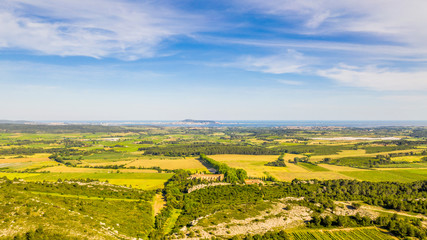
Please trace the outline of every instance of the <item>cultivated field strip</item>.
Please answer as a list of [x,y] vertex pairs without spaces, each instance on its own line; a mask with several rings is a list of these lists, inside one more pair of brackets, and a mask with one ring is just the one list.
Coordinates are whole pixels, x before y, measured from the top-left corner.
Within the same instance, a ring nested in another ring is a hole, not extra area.
[[382,232],[376,228],[371,227],[369,228],[346,229],[344,230],[330,230],[300,231],[290,232],[291,239],[296,240],[382,240],[395,239],[395,238]]

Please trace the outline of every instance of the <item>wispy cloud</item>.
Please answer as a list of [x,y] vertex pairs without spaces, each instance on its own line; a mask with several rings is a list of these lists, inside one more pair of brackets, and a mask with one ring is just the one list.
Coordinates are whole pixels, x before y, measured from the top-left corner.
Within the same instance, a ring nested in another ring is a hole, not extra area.
[[374,66],[361,68],[352,66],[341,65],[337,67],[326,70],[321,70],[316,73],[322,76],[332,79],[342,84],[375,90],[386,91],[427,91],[427,71],[398,71],[385,68],[378,68]]
[[230,66],[239,67],[251,71],[257,71],[267,73],[277,74],[292,73],[297,73],[301,72],[305,65],[308,60],[304,55],[297,51],[290,49],[288,49],[285,53],[263,57],[247,56],[240,58],[235,62],[227,65]]
[[[340,50],[356,52],[360,51],[370,56],[376,55],[377,58],[398,58],[411,60],[415,58],[425,61],[427,53],[427,16],[424,11],[427,7],[427,2],[423,0],[402,1],[398,0],[350,0],[344,1],[322,0],[302,0],[298,1],[286,0],[274,0],[268,1],[256,0],[233,1],[245,11],[251,11],[263,15],[268,15],[284,21],[282,27],[275,27],[277,32],[290,32],[297,34],[312,36],[318,40],[292,40],[264,41],[245,39],[240,39],[242,44],[262,45],[276,47],[284,46],[298,48]],[[349,39],[348,34],[360,36],[363,40],[354,37]],[[328,38],[319,38],[323,36]]]
[[50,1],[46,0],[4,0],[0,6],[0,48],[7,49],[21,49],[43,54],[67,56],[86,56],[98,58],[107,57],[113,57],[130,60],[154,56],[164,40],[183,35],[188,35],[206,28],[208,25],[204,17],[174,9],[157,1],[96,0],[75,0],[71,1],[65,0]]
[[303,85],[303,82],[299,81],[289,80],[282,79],[278,79],[277,82],[281,83],[286,85],[297,86]]
[[[345,1],[323,0],[302,0],[298,1],[286,0],[272,0],[268,1],[256,0],[243,0],[236,3],[244,6],[250,10],[278,16],[284,18],[293,20],[300,23],[299,27],[300,31],[304,31],[308,29],[316,29],[318,34],[321,31],[325,33],[341,32],[345,31],[354,32],[368,32],[378,35],[382,34],[396,37],[397,40],[405,40],[409,42],[420,43],[427,35],[427,16],[424,11],[427,7],[427,2],[423,0],[400,1],[398,0],[349,0]],[[307,29],[301,28],[305,26]]]

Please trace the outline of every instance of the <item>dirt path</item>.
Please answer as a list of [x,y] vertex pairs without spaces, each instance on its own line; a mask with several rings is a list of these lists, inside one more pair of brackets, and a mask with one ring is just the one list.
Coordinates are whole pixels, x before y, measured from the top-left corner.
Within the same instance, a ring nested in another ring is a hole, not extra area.
[[162,194],[160,193],[158,194],[156,194],[153,200],[153,208],[154,216],[155,216],[165,207],[166,203],[166,202]]
[[381,212],[386,213],[395,214],[403,216],[411,217],[415,218],[419,218],[425,221],[427,220],[427,218],[425,215],[421,214],[417,214],[415,215],[404,212],[401,212],[394,210],[385,209],[380,207],[368,205],[364,205],[360,207],[362,208],[373,211]]

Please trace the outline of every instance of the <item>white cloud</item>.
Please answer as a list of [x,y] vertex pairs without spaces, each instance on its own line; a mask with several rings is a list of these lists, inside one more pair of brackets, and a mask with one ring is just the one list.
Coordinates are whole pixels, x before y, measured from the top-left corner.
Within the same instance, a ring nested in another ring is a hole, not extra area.
[[282,54],[264,57],[257,57],[249,56],[241,58],[237,62],[232,64],[234,66],[240,67],[250,71],[258,71],[266,73],[280,74],[289,73],[297,73],[302,71],[302,69],[306,64],[307,58],[302,54],[294,50],[288,50],[286,53]]
[[412,0],[408,1],[394,0],[348,0],[344,1],[328,0],[300,0],[296,1],[288,0],[272,0],[268,1],[260,0],[245,0],[243,1],[236,1],[239,5],[243,5],[249,10],[260,12],[264,14],[270,14],[299,23],[299,27],[294,30],[304,34],[334,34],[348,32],[371,34],[376,37],[384,40],[411,46],[420,49],[427,46],[427,14],[424,13],[427,8],[427,1],[423,0]]
[[346,85],[366,88],[375,90],[386,91],[427,91],[427,71],[417,71],[407,72],[392,70],[384,68],[370,67],[360,68],[342,65],[331,69],[318,71],[318,75],[329,78]]
[[96,0],[57,0],[53,1],[47,0],[4,0],[0,6],[0,48],[28,50],[43,54],[67,56],[88,56],[97,58],[108,57],[114,57],[131,60],[155,55],[163,40],[182,35],[189,35],[207,27],[205,19],[199,16],[178,11],[155,1]]

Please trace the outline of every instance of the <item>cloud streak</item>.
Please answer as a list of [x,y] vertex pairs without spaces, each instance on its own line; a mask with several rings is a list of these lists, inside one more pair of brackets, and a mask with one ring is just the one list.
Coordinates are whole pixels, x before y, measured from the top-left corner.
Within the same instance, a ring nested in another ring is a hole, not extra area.
[[297,51],[290,49],[288,49],[285,53],[281,54],[274,55],[262,57],[247,56],[240,58],[232,64],[227,64],[227,66],[232,66],[242,68],[251,71],[257,71],[267,73],[275,74],[296,73],[301,73],[309,59]]
[[385,91],[427,91],[427,71],[398,71],[385,68],[369,67],[360,68],[358,67],[341,65],[341,66],[326,70],[321,70],[317,72],[320,76],[327,77],[345,85],[365,88],[374,90]]
[[394,59],[414,61],[425,61],[427,57],[427,16],[424,11],[427,7],[427,2],[422,0],[405,1],[393,0],[352,0],[344,1],[322,0],[303,0],[299,1],[281,0],[264,1],[260,0],[235,1],[236,6],[240,6],[241,10],[259,14],[264,17],[269,16],[282,22],[281,26],[270,29],[276,33],[310,36],[310,40],[306,39],[269,39],[265,41],[258,39],[230,39],[230,43],[270,47],[286,47],[301,50],[323,49],[333,51],[343,51],[357,53],[362,52],[368,57],[374,57],[378,59]]
[[313,33],[362,32],[395,37],[395,40],[407,42],[407,43],[426,44],[420,39],[424,39],[427,35],[427,16],[424,11],[427,7],[427,2],[420,0],[405,1],[393,0],[350,0],[344,1],[322,0],[302,0],[298,1],[286,0],[273,0],[269,1],[255,0],[237,1],[237,4],[242,5],[248,10],[276,16],[297,22],[300,31],[309,33],[311,28]]
[[159,2],[149,1],[133,2],[122,0],[75,0],[71,1],[65,0],[50,1],[46,0],[6,0],[0,7],[0,48],[7,49],[21,49],[42,54],[66,56],[85,56],[97,58],[111,57],[129,60],[155,56],[164,41],[176,37],[190,35],[207,27],[206,18],[177,10]]

